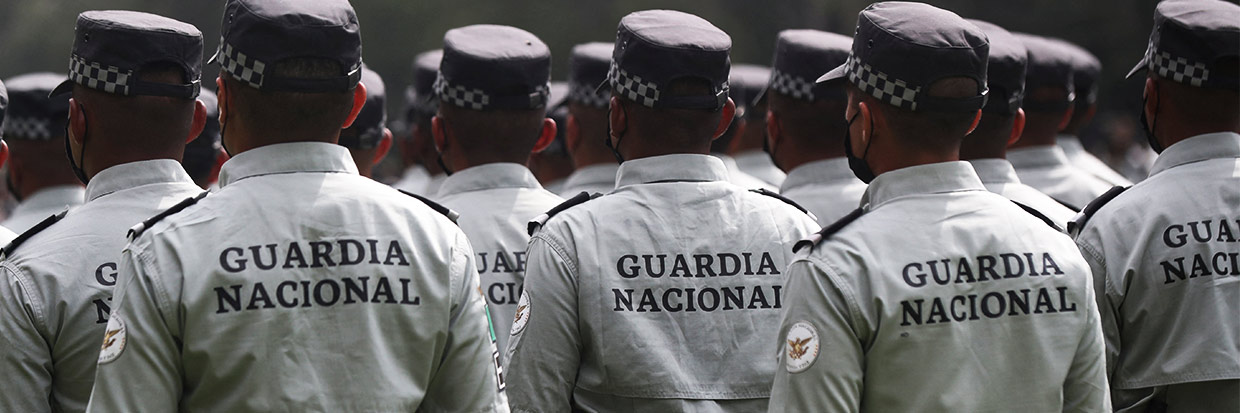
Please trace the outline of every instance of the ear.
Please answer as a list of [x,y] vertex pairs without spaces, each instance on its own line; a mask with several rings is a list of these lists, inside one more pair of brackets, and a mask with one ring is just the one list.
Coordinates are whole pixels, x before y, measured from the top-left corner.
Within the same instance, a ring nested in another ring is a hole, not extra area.
[[437,115],[432,118],[432,134],[434,146],[438,152],[442,153],[446,146],[446,124],[443,118]]
[[[1143,95],[1145,104],[1142,109],[1145,113],[1147,119],[1153,119],[1155,116],[1154,110],[1160,97],[1153,77],[1147,77],[1144,88]],[[1146,128],[1151,128],[1151,125],[1146,124]]]
[[541,131],[538,139],[531,153],[537,153],[542,151],[548,147],[554,140],[556,136],[557,126],[554,120],[549,118],[544,118]]
[[364,106],[366,100],[367,92],[366,86],[360,81],[353,92],[353,105],[348,116],[342,125],[341,129],[345,129],[351,126]]
[[1012,130],[1007,145],[1009,148],[1016,143],[1022,135],[1026,121],[1026,117],[1023,109],[1018,108],[1018,110],[1015,116]]
[[377,164],[381,162],[391,149],[393,141],[393,134],[390,129],[384,127],[384,132],[375,152],[374,158],[372,160],[372,164]]
[[878,116],[871,110],[866,102],[860,101],[857,105],[859,126],[862,128],[861,132],[858,136],[861,140],[861,144],[866,144],[873,133],[870,126],[874,124],[874,118]]
[[779,124],[779,119],[775,113],[768,110],[766,116],[766,125],[768,143],[768,147],[774,148],[776,143],[782,138],[782,132]]
[[69,105],[69,130],[70,138],[80,145],[83,141],[86,133],[86,126],[87,122],[85,118],[85,114],[82,110],[82,107],[77,103],[75,99],[70,98]]
[[1071,120],[1075,111],[1075,104],[1070,104],[1067,110],[1064,114],[1057,128],[1057,131],[1062,131],[1067,127]]
[[565,132],[565,140],[566,148],[570,152],[575,152],[581,142],[580,127],[574,115],[569,113],[566,119]]
[[610,129],[610,134],[609,139],[622,135],[627,131],[627,114],[618,97],[612,96],[609,102],[609,111],[608,118]]
[[208,178],[208,184],[217,182],[220,171],[224,163],[230,158],[226,151],[221,148],[217,150],[217,152],[215,160]]
[[194,112],[189,133],[186,140],[187,144],[199,137],[205,127],[207,115],[205,104],[200,100],[196,100],[195,105]]
[[734,119],[736,107],[734,102],[729,98],[727,102],[721,111],[722,115],[716,130],[712,136],[712,140],[716,139],[726,132]]
[[218,120],[222,127],[224,120],[226,108],[230,104],[229,100],[232,95],[226,90],[225,83],[221,77],[217,77],[216,82],[217,87],[216,91],[217,97]]
[[982,115],[981,108],[975,111],[975,116],[969,128],[965,135],[969,135],[975,130],[979,123]]
[[9,157],[9,149],[7,143],[1,140],[0,141],[0,167],[2,167],[6,164]]

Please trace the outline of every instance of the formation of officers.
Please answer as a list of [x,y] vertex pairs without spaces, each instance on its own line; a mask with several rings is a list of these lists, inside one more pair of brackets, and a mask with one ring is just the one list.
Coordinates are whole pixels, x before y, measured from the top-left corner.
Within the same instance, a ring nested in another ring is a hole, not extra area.
[[[347,1],[228,0],[219,47],[206,63],[219,67],[213,88],[203,87],[203,35],[192,25],[143,12],[91,11],[78,15],[68,74],[38,73],[9,78],[1,103],[9,190],[22,202],[6,221],[0,275],[0,411],[522,411],[773,411],[1239,411],[1240,392],[1240,6],[1219,0],[1168,0],[1158,4],[1147,50],[1128,76],[1145,76],[1141,123],[1158,157],[1148,178],[1133,186],[1083,150],[1074,136],[1093,114],[1102,67],[1087,51],[1061,40],[1014,32],[921,3],[881,2],[861,10],[853,37],[812,30],[781,31],[770,68],[731,63],[729,35],[697,16],[668,10],[638,11],[620,20],[614,41],[574,46],[566,83],[551,84],[551,51],[534,34],[509,26],[475,25],[447,31],[442,49],[416,55],[403,138],[387,130],[383,80],[363,65],[358,19]],[[366,178],[394,146],[409,169],[394,188]]]

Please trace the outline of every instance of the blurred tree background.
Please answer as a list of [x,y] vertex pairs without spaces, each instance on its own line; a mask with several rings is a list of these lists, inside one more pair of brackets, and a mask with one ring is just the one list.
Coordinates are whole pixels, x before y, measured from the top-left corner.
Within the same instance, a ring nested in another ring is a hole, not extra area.
[[[870,0],[545,0],[529,1],[497,0],[354,0],[354,6],[361,20],[365,62],[386,78],[390,114],[399,113],[404,88],[411,80],[410,62],[416,53],[440,47],[443,33],[450,28],[479,23],[507,24],[523,28],[541,37],[551,48],[555,61],[552,77],[562,80],[567,64],[567,54],[573,45],[589,41],[612,41],[618,19],[632,11],[654,8],[678,9],[702,16],[733,36],[733,62],[769,64],[775,39],[780,29],[811,28],[846,34],[853,32],[857,14]],[[990,21],[1011,30],[1058,37],[1077,43],[1097,55],[1105,67],[1100,85],[1099,116],[1083,137],[1095,152],[1115,151],[1109,140],[1130,140],[1137,130],[1135,120],[1140,106],[1141,81],[1122,78],[1144,51],[1157,0],[928,0],[931,4],[954,11],[964,17]],[[66,71],[76,14],[87,9],[125,9],[152,12],[195,24],[204,34],[207,58],[217,47],[223,0],[6,0],[0,3],[0,78],[28,72],[49,70]],[[204,67],[204,86],[212,87],[217,67]]]

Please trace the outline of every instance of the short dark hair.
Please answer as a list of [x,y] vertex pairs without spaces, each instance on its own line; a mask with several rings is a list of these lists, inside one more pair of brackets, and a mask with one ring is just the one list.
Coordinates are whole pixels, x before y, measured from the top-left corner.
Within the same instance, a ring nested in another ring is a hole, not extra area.
[[445,103],[439,106],[439,115],[447,121],[458,144],[466,146],[465,152],[491,153],[523,158],[529,155],[539,138],[542,129],[543,121],[546,117],[545,108],[525,109],[511,109],[473,110]]
[[[1160,95],[1163,100],[1160,104],[1161,110],[1177,110],[1182,112],[1186,118],[1196,121],[1214,123],[1234,123],[1240,115],[1240,91],[1232,89],[1194,87],[1173,81],[1159,76],[1151,72],[1150,76],[1161,78]],[[1214,64],[1212,70],[1221,73],[1240,73],[1240,57],[1232,57],[1218,59]]]
[[[686,140],[712,139],[722,117],[722,112],[718,110],[696,109],[657,109],[644,106],[613,91],[613,95],[623,101],[628,112],[629,121],[640,126],[642,130],[659,135],[650,138],[673,140],[678,144]],[[660,95],[666,97],[713,95],[712,88],[706,79],[695,77],[684,77],[673,80]]]
[[[94,127],[105,131],[116,146],[135,150],[165,151],[183,146],[189,133],[195,111],[196,99],[190,98],[140,95],[136,96],[126,96],[103,92],[80,85],[75,85],[73,91],[74,100],[85,103],[92,119],[98,119],[102,123]],[[181,66],[167,62],[154,62],[138,69],[137,79],[148,82],[172,84],[185,84],[185,73]]]
[[[247,128],[258,134],[268,134],[277,133],[281,135],[305,134],[314,135],[334,130],[338,131],[351,111],[353,104],[353,95],[352,91],[338,92],[310,93],[258,90],[242,83],[226,72],[221,70],[221,75],[232,97],[229,102],[236,106],[229,111],[230,121],[238,121]],[[345,72],[339,63],[331,60],[315,58],[294,58],[277,62],[270,67],[273,76],[307,79],[320,79],[340,76]]]
[[[849,83],[848,88],[849,93],[862,98],[873,108],[883,112],[891,129],[911,147],[940,149],[948,145],[958,145],[968,132],[976,115],[976,111],[913,111],[883,103]],[[977,95],[978,85],[975,79],[964,77],[952,77],[937,80],[924,90],[928,96],[946,98],[965,98]]]

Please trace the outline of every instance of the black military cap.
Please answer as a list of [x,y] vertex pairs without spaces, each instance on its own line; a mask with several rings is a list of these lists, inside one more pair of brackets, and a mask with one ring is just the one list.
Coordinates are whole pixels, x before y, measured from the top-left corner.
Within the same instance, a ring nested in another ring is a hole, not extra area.
[[986,35],[990,44],[987,78],[989,97],[983,112],[1010,115],[1016,114],[1021,106],[1024,94],[1027,60],[1028,53],[1022,42],[1000,26],[980,20],[967,20],[982,30]]
[[1240,6],[1219,0],[1168,0],[1160,3],[1155,9],[1154,24],[1144,58],[1128,73],[1128,78],[1142,70],[1149,70],[1161,77],[1185,84],[1198,87],[1240,90],[1240,76],[1233,67],[1229,70],[1221,70],[1217,65],[1225,58],[1235,59],[1240,53]]
[[[617,95],[651,108],[705,109],[717,110],[726,105],[729,92],[728,75],[730,71],[730,57],[731,39],[727,34],[702,18],[684,12],[665,10],[646,10],[632,13],[621,19],[618,28],[607,83]],[[711,94],[707,96],[666,96],[662,94],[673,81],[685,77],[700,78],[712,86]]]
[[[310,93],[341,92],[352,90],[361,78],[362,47],[359,24],[352,6],[345,0],[290,1],[286,0],[229,0],[225,7],[220,45],[215,54],[208,63],[219,63],[222,69],[238,81],[260,90]],[[315,58],[337,62],[342,70],[339,76],[313,79],[279,76],[272,73],[271,66],[291,58]]]
[[[819,83],[845,78],[861,90],[890,105],[913,111],[971,111],[984,107],[987,96],[987,64],[989,44],[983,32],[954,13],[921,3],[899,2],[883,2],[870,5],[860,13],[851,51],[847,62],[818,79]],[[967,98],[945,98],[929,96],[922,91],[938,80],[951,77],[965,77],[974,79],[978,84],[978,95]]]
[[757,113],[749,113],[750,108],[758,105],[763,92],[771,76],[770,68],[763,66],[748,64],[737,64],[731,66],[729,76],[729,92],[737,107],[735,117],[753,116]]
[[67,122],[69,108],[67,94],[48,96],[50,92],[67,79],[66,75],[46,72],[20,75],[10,78],[7,83],[10,103],[4,126],[4,136],[9,139],[48,140],[55,136],[60,136]]
[[385,85],[380,75],[367,67],[363,65],[361,82],[365,84],[367,94],[365,102],[354,123],[349,127],[357,131],[357,137],[349,137],[341,136],[338,143],[344,147],[359,149],[371,149],[377,147],[383,137],[387,117],[385,105]]
[[841,91],[815,81],[819,76],[845,63],[851,50],[852,38],[838,34],[808,29],[781,30],[777,39],[768,89],[786,96],[811,102],[832,97],[839,98],[843,97]]
[[1088,51],[1080,46],[1064,40],[1060,40],[1062,47],[1072,55],[1074,88],[1077,105],[1096,103],[1098,89],[1097,82],[1100,76],[1102,67],[1098,58]]
[[442,48],[424,52],[415,56],[412,67],[413,73],[413,82],[406,90],[406,103],[412,111],[408,114],[413,116],[428,117],[433,116],[438,107],[438,100],[434,88],[443,54]]
[[220,126],[218,120],[218,103],[217,96],[211,90],[203,88],[198,98],[205,105],[207,113],[206,123],[203,130],[196,139],[186,144],[183,157],[181,163],[188,174],[197,181],[204,180],[213,167],[221,144]]
[[[130,11],[88,11],[78,14],[68,76],[51,94],[69,93],[74,83],[99,91],[126,96],[145,95],[193,98],[199,95],[203,49],[202,34],[192,25],[165,17],[147,13]],[[144,66],[154,63],[172,64],[183,69],[183,84],[178,85],[138,80],[138,74]]]
[[610,98],[610,92],[597,87],[607,80],[614,45],[610,43],[598,42],[592,42],[574,46],[570,54],[568,79],[569,89],[568,101],[592,107],[603,109],[608,106]]
[[548,101],[551,64],[550,50],[539,38],[528,32],[514,27],[497,25],[474,25],[449,30],[444,37],[444,51],[434,89],[441,102],[473,110],[504,109],[527,109],[545,107]]
[[1025,47],[1027,51],[1027,61],[1025,81],[1025,87],[1027,91],[1042,87],[1061,88],[1068,92],[1067,99],[1060,101],[1046,101],[1034,100],[1026,97],[1021,106],[1027,111],[1050,112],[1064,111],[1075,102],[1074,61],[1074,54],[1068,51],[1060,40],[1022,33],[1012,33]]

